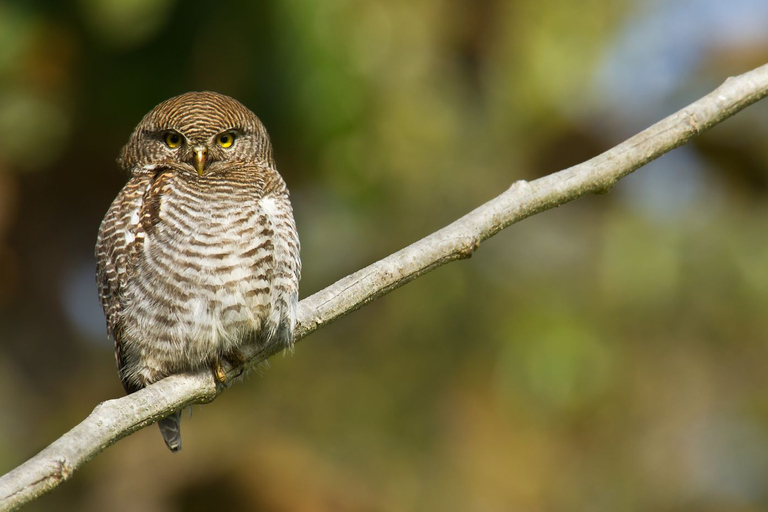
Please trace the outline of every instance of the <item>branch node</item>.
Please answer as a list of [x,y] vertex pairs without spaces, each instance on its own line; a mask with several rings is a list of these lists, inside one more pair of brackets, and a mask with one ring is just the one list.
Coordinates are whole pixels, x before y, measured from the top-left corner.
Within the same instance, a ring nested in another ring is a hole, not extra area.
[[592,194],[599,195],[604,195],[609,193],[612,189],[616,183],[616,181],[610,181],[610,182],[603,184],[595,189]]
[[52,475],[55,480],[59,482],[69,479],[74,472],[72,466],[68,463],[66,459],[60,458],[56,460],[57,469],[54,475]]
[[479,243],[476,241],[469,243],[463,243],[457,251],[456,250],[457,259],[467,259],[471,258],[475,250],[479,247]]
[[693,132],[693,136],[699,134],[702,130],[702,125],[698,118],[696,112],[690,108],[683,109],[683,114],[687,123],[691,128]]
[[513,182],[509,189],[511,191],[521,192],[526,191],[530,188],[530,185],[528,181],[524,180],[518,180],[514,182]]

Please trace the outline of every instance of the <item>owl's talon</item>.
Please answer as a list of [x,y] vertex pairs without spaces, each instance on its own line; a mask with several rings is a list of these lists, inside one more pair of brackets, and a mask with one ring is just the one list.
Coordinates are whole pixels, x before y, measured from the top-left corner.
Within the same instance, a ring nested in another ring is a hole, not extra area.
[[222,384],[226,384],[226,373],[222,365],[220,360],[216,360],[212,365],[213,374],[216,381]]

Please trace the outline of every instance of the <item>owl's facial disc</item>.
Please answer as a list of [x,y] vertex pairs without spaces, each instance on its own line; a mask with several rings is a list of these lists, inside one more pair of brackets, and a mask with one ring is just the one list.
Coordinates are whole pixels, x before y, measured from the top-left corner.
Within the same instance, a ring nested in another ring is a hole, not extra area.
[[207,154],[208,150],[205,146],[195,146],[193,149],[194,156],[193,157],[194,162],[194,166],[199,176],[203,176],[205,167]]

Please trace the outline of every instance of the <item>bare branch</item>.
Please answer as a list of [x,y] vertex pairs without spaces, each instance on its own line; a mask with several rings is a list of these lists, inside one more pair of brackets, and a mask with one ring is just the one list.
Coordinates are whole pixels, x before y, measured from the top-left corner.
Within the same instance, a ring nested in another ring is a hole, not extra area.
[[[768,64],[739,76],[730,78],[713,92],[604,153],[584,163],[531,182],[518,181],[500,195],[444,228],[377,262],[344,278],[300,302],[296,335],[297,340],[443,264],[471,256],[481,242],[510,225],[537,213],[561,205],[588,194],[608,191],[618,180],[722,121],[768,94]],[[173,376],[128,396],[100,403],[87,418],[33,458],[0,478],[0,510],[13,510],[43,494],[69,478],[75,470],[120,439],[180,408],[193,404],[211,402],[223,388],[217,388],[209,370],[198,374]],[[249,365],[255,365],[274,354],[274,348],[267,348],[249,355]],[[227,373],[232,379],[241,372],[236,367]]]

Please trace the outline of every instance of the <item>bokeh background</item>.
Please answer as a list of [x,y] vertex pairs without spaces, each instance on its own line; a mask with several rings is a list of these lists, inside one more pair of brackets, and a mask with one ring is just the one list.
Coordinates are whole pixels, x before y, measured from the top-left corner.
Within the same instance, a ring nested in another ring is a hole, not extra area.
[[[183,423],[184,451],[171,456],[154,426],[121,441],[77,472],[72,480],[26,508],[33,511],[193,511],[212,510],[305,511],[755,511],[768,509],[768,105],[758,104],[619,183],[609,195],[589,197],[517,224],[483,245],[472,259],[443,267],[322,330],[204,407],[195,407]],[[0,2],[0,474],[16,467],[85,417],[98,402],[122,395],[95,290],[93,248],[99,222],[126,178],[114,161],[136,123],[154,104],[186,90],[215,90],[236,97],[260,116],[272,135],[278,167],[292,190],[304,261],[303,297],[447,224],[520,179],[534,179],[590,158],[714,88],[728,76],[743,72],[768,60],[768,4],[763,0],[358,0],[230,2],[163,0],[40,1]]]

